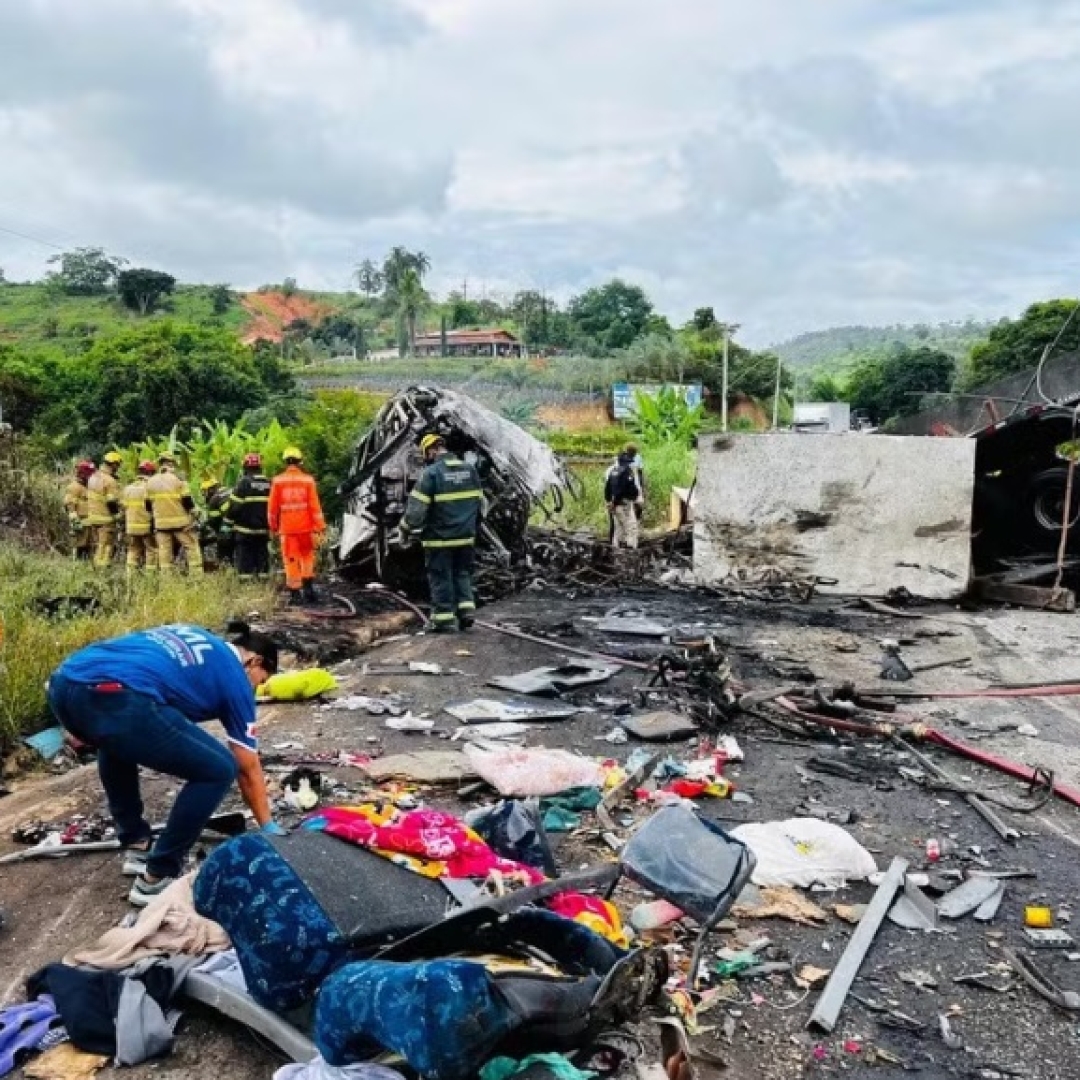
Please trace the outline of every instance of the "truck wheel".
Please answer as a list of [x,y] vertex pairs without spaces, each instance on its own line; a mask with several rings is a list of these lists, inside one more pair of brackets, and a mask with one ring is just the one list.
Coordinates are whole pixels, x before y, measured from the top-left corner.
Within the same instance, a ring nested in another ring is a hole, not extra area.
[[[1040,473],[1033,477],[1027,488],[1026,501],[1030,514],[1030,521],[1036,534],[1045,538],[1060,538],[1064,512],[1065,492],[1067,481],[1067,468],[1055,468]],[[1080,475],[1076,475],[1074,481],[1069,519],[1070,537],[1075,533],[1080,514]]]

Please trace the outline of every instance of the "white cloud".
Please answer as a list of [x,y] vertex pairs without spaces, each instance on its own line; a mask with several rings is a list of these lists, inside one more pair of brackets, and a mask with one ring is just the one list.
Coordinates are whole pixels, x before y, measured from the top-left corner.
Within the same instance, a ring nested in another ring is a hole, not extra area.
[[[1080,144],[1070,134],[1080,87],[1080,11],[1068,0],[930,2],[716,0],[429,0],[94,0],[28,0],[0,8],[0,226],[60,244],[98,244],[192,278],[249,285],[293,275],[312,287],[342,287],[356,259],[401,241],[430,252],[443,288],[467,275],[496,289],[541,286],[561,296],[618,272],[639,280],[676,319],[709,302],[759,342],[827,324],[998,315],[1052,293],[1073,293],[1080,239],[1072,211],[1080,194]],[[0,264],[15,276],[39,273],[50,249],[0,233]]]

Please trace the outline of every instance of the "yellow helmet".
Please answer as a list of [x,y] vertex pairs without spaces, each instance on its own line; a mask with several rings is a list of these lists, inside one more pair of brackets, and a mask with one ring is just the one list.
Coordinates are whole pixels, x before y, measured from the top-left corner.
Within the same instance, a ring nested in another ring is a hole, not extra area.
[[303,455],[301,450],[294,446],[289,446],[283,452],[282,457],[283,461],[287,463],[291,461],[298,462],[303,461]]
[[426,454],[428,450],[437,445],[445,442],[444,437],[436,433],[429,433],[422,438],[419,445],[421,452]]
[[216,487],[220,486],[220,481],[212,477],[208,477],[201,482],[200,489],[204,492]]
[[119,465],[123,463],[122,455],[115,451],[110,451],[103,456],[103,463],[114,465]]

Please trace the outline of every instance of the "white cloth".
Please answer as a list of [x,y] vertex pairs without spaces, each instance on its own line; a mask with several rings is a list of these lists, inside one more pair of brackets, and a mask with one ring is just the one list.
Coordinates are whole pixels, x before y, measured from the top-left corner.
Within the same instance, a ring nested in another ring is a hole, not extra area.
[[360,1063],[340,1068],[331,1067],[320,1055],[319,1056],[305,1064],[289,1064],[277,1070],[273,1076],[273,1080],[404,1080],[401,1074],[388,1067],[372,1063]]
[[198,973],[209,976],[220,982],[244,993],[248,994],[248,987],[235,950],[231,949],[227,951],[213,955],[207,959],[194,970]]
[[878,870],[873,856],[840,826],[813,818],[798,818],[786,820],[742,825],[732,831],[732,835],[747,845],[755,855],[757,862],[751,881],[759,887],[809,887],[816,884],[829,888],[841,888],[849,881],[866,879]]

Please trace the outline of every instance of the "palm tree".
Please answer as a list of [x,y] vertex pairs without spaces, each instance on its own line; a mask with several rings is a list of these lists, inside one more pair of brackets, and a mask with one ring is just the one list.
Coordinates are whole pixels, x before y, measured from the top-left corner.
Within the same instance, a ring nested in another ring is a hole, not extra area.
[[397,312],[400,326],[404,328],[407,347],[407,355],[414,356],[415,348],[417,321],[420,315],[429,302],[429,297],[422,285],[420,274],[415,268],[409,267],[404,270],[396,288]]

